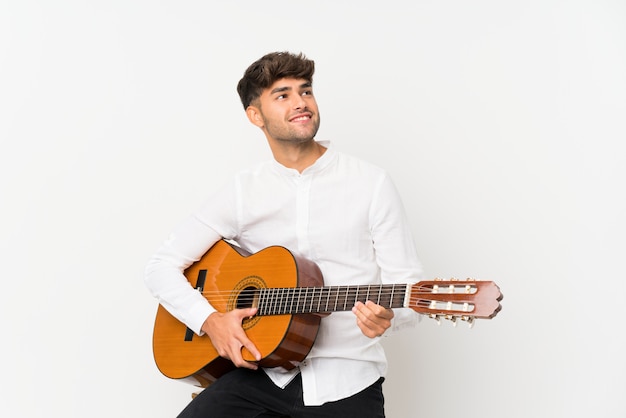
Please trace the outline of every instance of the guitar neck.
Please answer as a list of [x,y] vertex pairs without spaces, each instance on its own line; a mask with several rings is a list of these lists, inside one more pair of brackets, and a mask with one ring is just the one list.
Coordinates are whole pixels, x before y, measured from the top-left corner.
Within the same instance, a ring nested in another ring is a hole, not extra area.
[[397,308],[406,307],[406,301],[409,295],[409,284],[382,284],[380,285],[362,285],[340,286],[281,288],[268,288],[258,289],[250,296],[254,299],[250,305],[258,307],[257,315],[263,316],[272,315],[310,313],[329,313],[339,311],[350,311],[357,301],[364,303],[369,300],[386,308]]

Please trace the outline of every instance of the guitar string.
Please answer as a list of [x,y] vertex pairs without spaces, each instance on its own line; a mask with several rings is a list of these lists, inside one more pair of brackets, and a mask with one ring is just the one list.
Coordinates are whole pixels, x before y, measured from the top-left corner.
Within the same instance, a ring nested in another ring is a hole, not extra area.
[[[290,302],[292,309],[294,304],[296,309],[292,311],[315,312],[329,311],[329,309],[321,310],[324,305],[327,309],[329,302],[335,306],[343,306],[343,310],[349,310],[353,305],[352,301],[363,300],[381,301],[392,307],[402,307],[404,300],[404,290],[399,290],[395,287],[403,287],[407,285],[384,284],[380,290],[376,289],[380,285],[374,285],[375,289],[369,293],[368,285],[325,287],[276,288],[244,289],[240,292],[221,290],[205,291],[201,293],[215,304],[226,304],[235,298],[238,302],[237,306],[252,306],[255,300],[260,296],[265,298],[265,304],[261,306],[266,310],[284,312]],[[434,303],[447,303],[438,299],[429,299],[435,294],[443,296],[453,295],[470,296],[473,294],[455,293],[433,293],[431,287],[421,286],[428,291],[424,294],[415,295],[413,291],[409,299],[410,307],[421,307],[437,310],[430,305]],[[468,313],[470,312],[447,307],[443,312],[457,312]],[[472,301],[456,300],[452,302],[461,305],[465,302]],[[398,306],[393,306],[393,302],[401,302]],[[318,310],[313,309],[317,303]]]
[[[377,284],[375,285],[356,285],[334,286],[310,287],[287,287],[242,289],[238,294],[244,294],[248,293],[252,296],[256,295],[259,290],[263,291],[284,292],[293,291],[304,292],[317,291],[319,290],[329,292],[346,292],[350,294],[359,294],[367,291],[373,294],[384,292],[390,292],[405,291],[397,289],[407,286],[411,286],[411,293],[420,292],[424,292],[424,294],[435,294],[439,295],[444,294],[474,294],[465,292],[450,292],[446,291],[447,285],[441,286],[439,291],[434,292],[432,287],[424,285],[420,286],[408,284]],[[237,292],[235,288],[231,290],[203,290],[202,295],[231,295]],[[460,285],[455,285],[454,289],[458,291],[461,287],[465,288],[465,284]],[[477,285],[470,285],[473,289],[477,290]],[[381,290],[377,290],[379,287]]]
[[244,299],[253,300],[259,296],[270,298],[287,298],[326,299],[330,298],[333,300],[337,298],[358,298],[360,295],[364,299],[388,298],[393,295],[404,298],[404,290],[390,289],[369,291],[369,293],[364,289],[353,289],[343,290],[326,287],[309,287],[307,288],[273,288],[251,289],[245,289],[238,293],[235,291],[202,291],[204,296],[213,300],[229,300],[236,296],[239,300]]
[[[281,296],[283,295],[292,296],[319,297],[321,294],[333,297],[356,296],[373,296],[404,295],[405,289],[390,289],[384,288],[380,290],[356,289],[347,289],[324,287],[310,287],[306,288],[273,288],[245,289],[238,292],[235,290],[203,290],[202,293],[205,297],[223,297],[227,299],[234,295],[254,298],[260,294],[274,296]],[[421,293],[413,289],[411,291],[411,297],[425,297],[435,295],[453,295],[472,296],[476,293],[458,292],[434,292],[430,289],[425,288]]]

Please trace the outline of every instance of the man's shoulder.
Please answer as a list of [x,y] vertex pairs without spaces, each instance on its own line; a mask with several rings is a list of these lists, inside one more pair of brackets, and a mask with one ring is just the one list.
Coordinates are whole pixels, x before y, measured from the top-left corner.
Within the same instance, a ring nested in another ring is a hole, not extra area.
[[381,166],[369,160],[359,156],[352,154],[340,151],[336,151],[337,159],[338,163],[341,164],[350,169],[363,172],[366,172],[377,175],[382,175],[387,173],[387,170]]

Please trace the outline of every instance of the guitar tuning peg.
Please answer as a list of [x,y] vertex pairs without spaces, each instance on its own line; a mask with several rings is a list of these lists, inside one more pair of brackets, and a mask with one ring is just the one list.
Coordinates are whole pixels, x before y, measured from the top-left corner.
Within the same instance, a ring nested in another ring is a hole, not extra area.
[[468,316],[462,316],[461,318],[462,320],[467,322],[470,329],[473,328],[474,324],[474,317]]
[[430,314],[429,317],[437,322],[437,325],[440,325],[441,323],[441,319],[439,315],[435,314]]
[[445,317],[446,320],[448,320],[452,322],[454,327],[456,327],[456,320],[457,320],[456,316],[455,316],[451,314],[446,314]]

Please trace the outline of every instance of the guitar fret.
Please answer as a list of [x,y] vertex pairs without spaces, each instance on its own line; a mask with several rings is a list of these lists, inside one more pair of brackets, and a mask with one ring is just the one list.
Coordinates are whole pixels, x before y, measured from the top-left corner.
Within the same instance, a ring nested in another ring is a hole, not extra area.
[[320,311],[321,301],[323,293],[323,288],[319,287],[318,289],[317,287],[317,294],[316,301],[317,305],[315,309],[315,312],[319,312]]
[[283,288],[282,291],[283,295],[281,303],[281,309],[280,314],[284,314],[288,313],[287,306],[288,303],[290,290],[287,288]]
[[273,294],[274,292],[274,301],[273,305],[272,314],[276,315],[277,314],[281,314],[284,308],[284,288],[275,288]]
[[316,289],[314,286],[312,289],[311,287],[311,294],[309,298],[309,311],[307,312],[314,312],[314,303],[315,299]]
[[295,289],[291,288],[293,289],[288,289],[288,296],[289,306],[287,309],[287,303],[285,306],[286,312],[284,313],[289,313],[293,311],[293,305]]
[[276,290],[275,288],[271,290],[270,304],[269,309],[269,313],[270,315],[274,315],[276,311],[277,299],[277,288]]
[[271,315],[272,313],[272,305],[274,301],[274,289],[267,289],[267,294],[266,292],[267,299],[266,308],[265,310],[267,315]]
[[315,312],[314,309],[313,305],[315,304],[315,294],[317,293],[317,289],[314,287],[312,288],[311,289],[311,294],[309,308],[309,312]]
[[265,308],[266,304],[264,303],[266,290],[265,288],[258,289],[259,291],[259,300],[258,311],[258,315],[266,315],[266,311]]
[[308,288],[303,288],[300,293],[300,296],[301,306],[299,306],[298,312],[303,313],[307,312],[306,311],[306,305],[308,298]]
[[298,293],[298,289],[293,287],[290,291],[290,302],[289,313],[293,313],[296,312],[297,308],[297,304],[296,299]]
[[360,296],[361,290],[361,286],[358,286],[356,287],[357,291],[356,289],[355,304],[356,302],[356,301],[360,301],[364,303],[365,303],[366,300]]
[[318,295],[316,300],[317,302],[316,312],[320,312],[323,294],[324,289],[322,288],[324,287],[319,287],[318,290]]
[[[298,303],[298,307],[297,312],[302,313],[304,313],[304,308],[306,301],[306,294],[307,290],[308,289],[304,288],[300,290],[299,294]],[[304,292],[304,296],[303,294]]]
[[275,301],[275,289],[270,289],[268,293],[268,300],[269,302],[267,308],[268,315],[272,315],[274,310],[273,305],[274,307]]
[[304,313],[307,300],[308,288],[304,288],[300,295],[301,305],[301,306],[298,311],[302,313]]
[[302,312],[305,313],[307,312],[307,306],[309,299],[309,292],[310,288],[306,287],[305,290],[302,303]]
[[308,301],[309,299],[309,308],[308,313],[313,312],[313,304],[315,292],[315,288],[311,288],[312,295],[310,295]]
[[337,288],[337,293],[335,303],[334,311],[338,311],[341,310],[340,299],[341,301],[342,295],[342,287],[340,286],[338,287]]
[[330,288],[324,287],[327,296],[326,298],[326,302],[324,312],[328,312],[329,304],[331,293]]
[[275,315],[280,313],[281,308],[282,296],[282,288],[278,288],[274,290],[274,300],[272,313]]
[[273,296],[273,289],[267,289],[266,295],[267,297],[267,301],[265,310],[267,315],[271,315],[272,310]]

